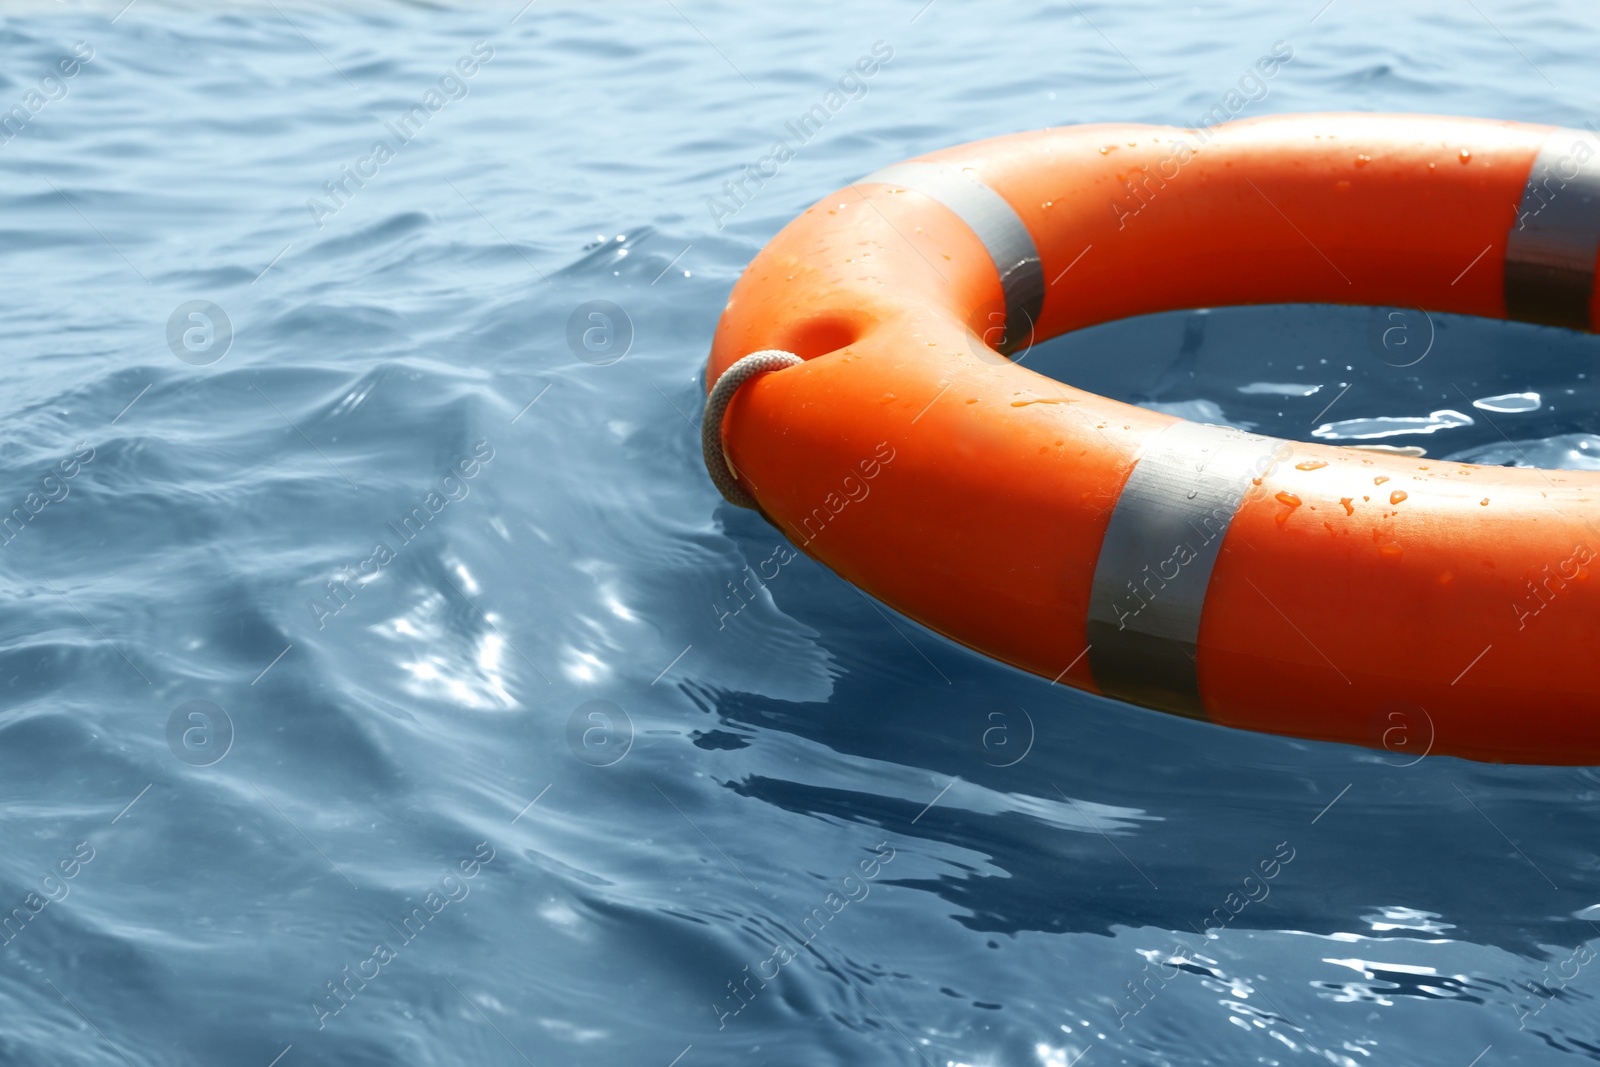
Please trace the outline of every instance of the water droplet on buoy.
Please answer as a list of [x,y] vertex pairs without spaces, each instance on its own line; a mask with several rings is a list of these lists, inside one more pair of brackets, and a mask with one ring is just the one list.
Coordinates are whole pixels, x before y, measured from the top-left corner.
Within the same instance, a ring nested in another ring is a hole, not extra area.
[[1390,504],[1397,505],[1407,499],[1408,495],[1404,490],[1394,490],[1390,496]]
[[1401,556],[1403,551],[1400,545],[1394,542],[1390,542],[1383,545],[1379,548],[1380,555],[1387,558],[1397,558]]
[[1374,485],[1380,485],[1390,480],[1388,476],[1383,476],[1381,475],[1374,478]]
[[1346,510],[1347,515],[1353,515],[1354,510],[1352,501],[1354,499],[1350,497],[1341,498],[1340,502]]
[[1471,156],[1471,152],[1466,149],[1462,149],[1459,154],[1459,162],[1464,165],[1470,162]]
[[1297,470],[1308,471],[1319,469],[1328,465],[1325,461],[1317,460],[1307,460],[1295,465]]
[[1195,499],[1198,494],[1198,490],[1191,489],[1186,495],[1186,499]]
[[1355,166],[1362,167],[1371,161],[1371,157],[1366,154],[1358,154],[1355,158]]
[[1293,508],[1301,506],[1302,500],[1297,496],[1286,491],[1281,491],[1274,496],[1279,502],[1289,507]]
[[1483,498],[1480,502],[1480,506],[1488,506],[1490,502],[1489,498]]

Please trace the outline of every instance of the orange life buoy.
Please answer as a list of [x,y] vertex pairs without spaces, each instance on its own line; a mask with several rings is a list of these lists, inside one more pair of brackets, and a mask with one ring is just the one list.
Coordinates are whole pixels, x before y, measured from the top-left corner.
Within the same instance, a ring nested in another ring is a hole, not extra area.
[[733,288],[708,360],[708,387],[746,355],[774,350],[800,357],[719,394],[707,452],[796,545],[881,601],[958,642],[1046,678],[1146,706],[1254,730],[1376,746],[1403,723],[1410,750],[1505,762],[1600,763],[1600,677],[1591,658],[1600,628],[1600,473],[1483,467],[1284,440],[1189,422],[1081,391],[1017,365],[1001,353],[1090,324],[1156,311],[1241,304],[1323,303],[1403,306],[1593,330],[1600,227],[1600,140],[1588,132],[1496,121],[1400,115],[1331,114],[1274,117],[1201,129],[1099,124],[1012,135],[940,151],[874,173],[825,198],[781,230]]

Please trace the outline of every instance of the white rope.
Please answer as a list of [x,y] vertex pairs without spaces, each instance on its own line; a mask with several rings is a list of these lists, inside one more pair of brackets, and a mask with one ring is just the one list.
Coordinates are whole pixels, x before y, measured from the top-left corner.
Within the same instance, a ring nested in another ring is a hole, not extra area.
[[739,481],[736,473],[724,453],[721,430],[726,411],[737,390],[750,379],[802,363],[799,356],[780,350],[762,350],[746,356],[727,367],[709,393],[704,409],[701,432],[704,462],[711,479],[727,501],[737,506],[759,510],[757,502]]

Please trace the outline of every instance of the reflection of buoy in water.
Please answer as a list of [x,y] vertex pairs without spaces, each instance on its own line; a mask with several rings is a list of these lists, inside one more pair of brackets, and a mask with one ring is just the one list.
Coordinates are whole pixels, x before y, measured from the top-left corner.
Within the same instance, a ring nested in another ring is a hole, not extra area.
[[1162,710],[1244,728],[1385,747],[1368,724],[1373,711],[1397,700],[1427,711],[1431,753],[1514,762],[1600,763],[1600,676],[1591,665],[1600,612],[1591,562],[1600,546],[1600,473],[1478,467],[1428,460],[1413,450],[1287,442],[1135,408],[1050,380],[1002,357],[1033,341],[1128,315],[1229,304],[1334,303],[1405,307],[1591,329],[1600,220],[1600,146],[1589,133],[1495,121],[1380,115],[1279,116],[1200,130],[1102,124],[1015,135],[944,150],[873,173],[816,204],[771,240],[735,286],[708,360],[707,462],[726,495],[759,509],[803,550],[891,606],[964,644],[1046,678]]

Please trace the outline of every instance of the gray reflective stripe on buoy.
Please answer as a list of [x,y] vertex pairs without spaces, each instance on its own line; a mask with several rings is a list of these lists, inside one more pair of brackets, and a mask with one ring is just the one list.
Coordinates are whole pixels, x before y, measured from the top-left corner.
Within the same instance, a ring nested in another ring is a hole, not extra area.
[[1037,322],[1044,301],[1045,287],[1042,265],[1032,235],[1009,203],[972,173],[953,166],[919,161],[888,166],[859,180],[858,184],[871,182],[909,189],[931,197],[960,217],[985,246],[999,274],[1005,301],[1008,326],[1026,323],[1028,336]]
[[1535,158],[1508,238],[1504,277],[1507,318],[1586,331],[1590,329],[1596,258],[1600,245],[1600,141],[1586,131],[1563,129],[1549,135]]
[[1202,613],[1212,571],[1229,524],[1254,483],[1293,448],[1288,442],[1229,428],[1179,421],[1154,435],[1144,447],[1118,499],[1107,528],[1094,575],[1088,617],[1089,663],[1096,685],[1104,695],[1196,718],[1207,717],[1199,692],[1196,651]]

